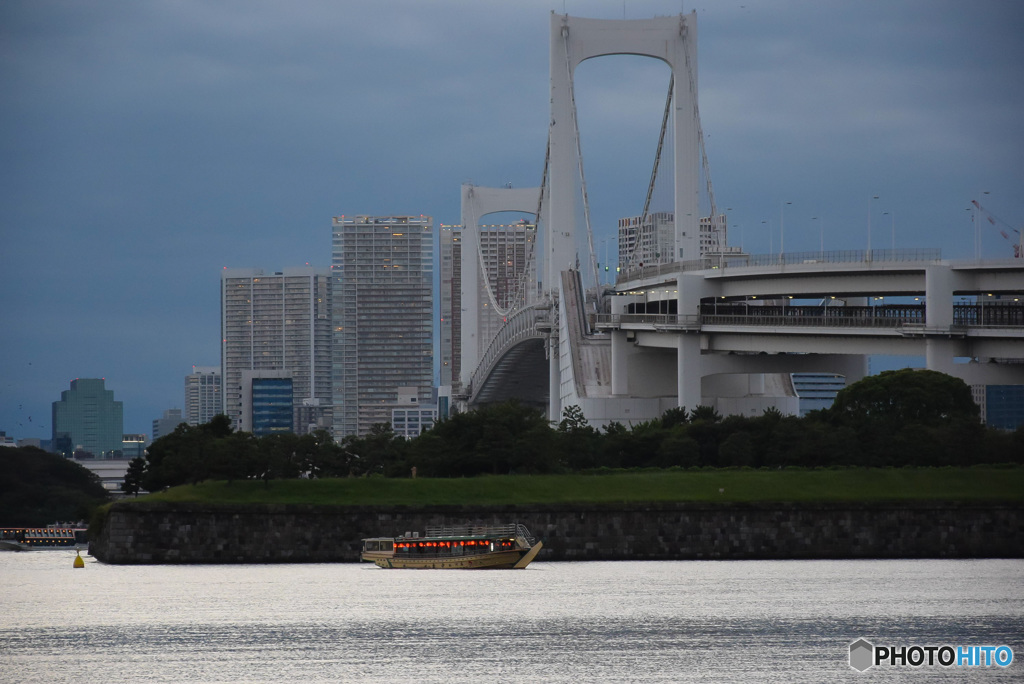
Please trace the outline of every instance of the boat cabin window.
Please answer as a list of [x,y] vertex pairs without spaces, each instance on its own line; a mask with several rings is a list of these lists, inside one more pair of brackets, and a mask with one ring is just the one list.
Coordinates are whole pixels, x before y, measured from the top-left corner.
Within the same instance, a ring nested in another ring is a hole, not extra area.
[[435,557],[445,557],[482,554],[500,551],[514,550],[516,546],[515,538],[503,537],[496,538],[456,539],[430,538],[421,539],[415,538],[400,538],[394,542],[387,540],[379,540],[381,545],[380,550],[394,551],[397,556],[404,557],[412,556]]

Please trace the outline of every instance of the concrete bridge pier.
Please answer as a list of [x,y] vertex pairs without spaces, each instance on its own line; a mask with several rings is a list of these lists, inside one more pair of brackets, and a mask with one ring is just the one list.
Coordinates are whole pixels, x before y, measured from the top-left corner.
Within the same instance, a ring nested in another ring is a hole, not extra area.
[[[677,406],[686,408],[690,411],[702,403],[702,377],[704,373],[701,338],[698,333],[684,333],[677,336]],[[680,273],[676,280],[677,290],[677,310],[681,315],[699,314],[701,298],[712,293],[703,275]]]
[[[946,265],[934,265],[925,269],[925,300],[927,304],[927,315],[926,328],[931,329],[940,329],[949,330],[954,323],[952,294],[957,280],[951,268]],[[953,366],[954,358],[957,354],[957,341],[947,337],[943,338],[933,336],[925,340],[926,369],[954,374]]]
[[548,339],[546,349],[549,365],[549,383],[548,420],[556,422],[561,421],[560,380],[561,376],[559,358],[559,338],[552,334]]
[[631,347],[636,348],[627,338],[627,332],[620,330],[616,330],[611,333],[611,392],[613,396],[623,396],[628,394],[628,364],[626,360],[631,351]]
[[956,341],[948,339],[929,338],[925,341],[926,361],[925,367],[929,370],[939,371],[947,374],[958,375],[954,367],[953,359],[956,354],[955,348]]
[[699,334],[682,334],[677,337],[677,406],[684,407],[691,411],[697,406],[701,404],[701,390],[702,370],[700,341]]

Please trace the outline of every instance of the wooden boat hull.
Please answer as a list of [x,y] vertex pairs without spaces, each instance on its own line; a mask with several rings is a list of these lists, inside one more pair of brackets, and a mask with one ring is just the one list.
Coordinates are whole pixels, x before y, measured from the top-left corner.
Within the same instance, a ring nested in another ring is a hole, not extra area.
[[366,558],[382,568],[429,569],[521,569],[526,567],[536,556],[542,546],[542,542],[538,542],[533,547],[523,550],[519,549],[459,557],[425,558],[380,557],[376,558]]
[[428,526],[425,537],[410,533],[397,537],[376,537],[363,539],[361,560],[373,562],[381,568],[436,569],[523,569],[532,562],[542,548],[542,543],[534,538],[523,524],[515,522],[503,525]]

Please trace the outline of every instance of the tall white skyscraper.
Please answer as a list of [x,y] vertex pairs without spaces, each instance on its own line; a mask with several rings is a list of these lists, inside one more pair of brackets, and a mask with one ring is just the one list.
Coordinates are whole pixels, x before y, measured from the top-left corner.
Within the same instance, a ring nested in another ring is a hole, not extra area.
[[675,239],[674,215],[670,212],[656,212],[643,217],[637,216],[620,219],[618,227],[618,260],[621,267],[631,268],[644,264],[649,265],[673,261],[673,247]]
[[462,245],[461,226],[441,225],[439,233],[440,276],[439,308],[440,312],[439,333],[440,387],[452,387],[451,393],[457,394],[461,386],[460,378],[461,348],[461,265]]
[[243,408],[243,371],[287,371],[292,381],[293,425],[297,433],[304,434],[312,429],[329,429],[331,424],[331,278],[328,270],[309,267],[300,267],[267,274],[258,269],[223,269],[221,279],[223,412],[230,417],[235,428],[240,427]]
[[193,366],[192,372],[185,377],[185,418],[187,423],[193,426],[210,422],[212,418],[223,410],[223,402],[221,394],[221,368],[214,366]]
[[430,404],[433,384],[433,233],[432,218],[424,216],[336,216],[332,223],[332,281],[333,293],[332,322],[334,327],[333,374],[334,437],[339,440],[349,434],[367,434],[374,423],[390,423],[400,387],[414,387],[420,404]]

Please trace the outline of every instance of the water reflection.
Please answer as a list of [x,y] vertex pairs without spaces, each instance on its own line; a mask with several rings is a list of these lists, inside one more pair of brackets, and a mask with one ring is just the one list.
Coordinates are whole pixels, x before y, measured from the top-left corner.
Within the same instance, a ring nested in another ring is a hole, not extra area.
[[[522,571],[401,571],[358,565],[109,566],[90,560],[84,570],[73,570],[66,551],[0,554],[0,640],[6,681],[190,681],[213,682],[423,681],[428,682],[517,681],[837,681],[962,678],[963,671],[852,671],[845,662],[849,643],[862,635],[880,642],[1009,644],[1024,659],[1023,561],[836,561],[537,563]],[[975,670],[970,675],[993,681],[1012,681],[1021,669],[1017,662],[1007,670]]]

